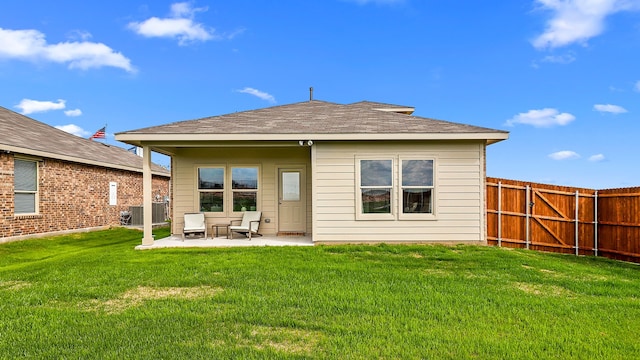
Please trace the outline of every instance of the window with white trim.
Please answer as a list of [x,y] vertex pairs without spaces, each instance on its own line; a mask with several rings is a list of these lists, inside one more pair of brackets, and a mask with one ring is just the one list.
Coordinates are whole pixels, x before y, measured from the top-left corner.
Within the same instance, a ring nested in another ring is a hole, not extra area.
[[357,192],[358,203],[357,210],[358,214],[357,218],[368,219],[373,219],[377,218],[382,219],[390,219],[393,212],[393,159],[359,159],[357,163],[358,165],[358,194]]
[[400,164],[400,193],[402,198],[401,203],[402,214],[433,214],[434,182],[434,160],[430,159],[401,159]]
[[254,211],[257,209],[257,202],[259,186],[258,181],[258,167],[231,167],[231,174],[232,196],[232,206],[233,212]]
[[14,159],[14,213],[18,215],[21,214],[36,214],[38,211],[38,163],[37,161],[18,159]]
[[436,194],[435,183],[436,161],[433,157],[405,156],[395,154],[388,158],[381,156],[356,156],[356,220],[435,220],[436,210],[435,206]]
[[200,211],[205,212],[224,212],[225,171],[225,167],[202,167],[198,169],[198,186]]

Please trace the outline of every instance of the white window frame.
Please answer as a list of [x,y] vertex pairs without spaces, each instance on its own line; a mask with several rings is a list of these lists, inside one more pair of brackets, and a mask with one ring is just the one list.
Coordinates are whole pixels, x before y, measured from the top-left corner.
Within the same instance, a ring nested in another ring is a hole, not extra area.
[[[195,176],[196,184],[196,199],[197,207],[198,211],[200,211],[216,215],[226,215],[226,199],[228,198],[227,193],[228,184],[227,175],[228,171],[226,165],[213,165],[201,165],[196,167],[196,172]],[[222,189],[200,189],[199,175],[200,169],[223,169],[223,181],[224,181]],[[200,193],[222,193],[223,198],[223,202],[221,211],[210,211],[203,210],[200,201]]]
[[[251,209],[249,208],[245,210],[251,211],[254,210],[260,210],[261,186],[261,168],[259,165],[249,164],[238,164],[229,166],[228,177],[228,193],[229,195],[228,208],[231,214],[242,214],[243,210],[235,211],[233,205],[234,198],[233,197],[235,193],[256,193],[256,209]],[[239,168],[256,168],[256,189],[233,189],[233,170]]]
[[[16,156],[14,159],[14,216],[24,216],[35,215],[39,214],[39,180],[40,178],[39,159],[25,158]],[[35,167],[35,182],[36,190],[19,190],[15,188],[16,175],[15,166],[17,161],[29,162],[34,163]],[[17,212],[15,207],[16,197],[17,194],[34,194],[34,212]]]
[[[438,162],[435,156],[400,156],[398,162],[398,171],[399,175],[397,191],[398,191],[398,220],[436,220],[437,200],[437,166]],[[403,161],[409,161],[411,160],[424,160],[433,162],[432,171],[432,186],[403,186]],[[404,210],[403,200],[404,194],[404,189],[421,189],[424,188],[431,189],[431,213],[405,213]]]
[[[383,155],[372,155],[370,156],[357,156],[355,160],[356,164],[356,181],[355,185],[356,199],[356,212],[355,214],[356,220],[395,220],[395,197],[396,161],[393,156]],[[392,182],[390,186],[361,186],[361,163],[363,160],[386,161],[391,161],[391,170]],[[390,189],[390,209],[389,213],[363,213],[362,198],[362,189]]]

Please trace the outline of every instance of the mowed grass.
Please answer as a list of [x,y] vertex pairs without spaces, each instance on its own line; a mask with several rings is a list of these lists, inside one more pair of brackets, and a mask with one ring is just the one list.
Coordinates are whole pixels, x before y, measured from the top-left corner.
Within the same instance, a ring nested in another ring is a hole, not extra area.
[[[607,260],[474,246],[346,246],[133,250],[140,243],[141,233],[134,230],[111,230],[0,245],[0,358],[203,359],[629,359],[640,358],[640,266]],[[167,236],[168,230],[160,229],[156,237]]]

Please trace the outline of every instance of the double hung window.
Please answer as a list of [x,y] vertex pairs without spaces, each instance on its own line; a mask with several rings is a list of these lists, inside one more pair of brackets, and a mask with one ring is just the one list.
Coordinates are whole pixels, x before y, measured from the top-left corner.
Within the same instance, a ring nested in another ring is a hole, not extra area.
[[258,167],[233,167],[231,170],[232,186],[233,208],[234,213],[248,210],[252,211],[257,209],[258,181]]
[[38,210],[37,202],[38,194],[38,172],[37,161],[14,159],[14,214],[35,214]]
[[224,212],[225,169],[222,167],[203,167],[198,169],[198,186],[200,207],[200,211],[205,212]]
[[434,160],[412,160],[401,160],[401,180],[402,214],[433,214],[433,192],[434,188],[433,171]]
[[360,159],[358,162],[359,175],[358,184],[358,218],[378,218],[382,219],[389,218],[392,213],[393,183],[393,159]]

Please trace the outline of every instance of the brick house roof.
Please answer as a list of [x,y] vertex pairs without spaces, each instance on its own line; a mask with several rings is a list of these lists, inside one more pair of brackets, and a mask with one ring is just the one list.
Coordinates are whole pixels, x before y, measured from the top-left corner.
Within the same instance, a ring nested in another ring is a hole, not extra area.
[[[9,151],[23,154],[64,160],[93,165],[139,172],[142,171],[143,162],[142,158],[122,148],[86,139],[73,135],[0,106],[0,150]],[[157,175],[170,176],[170,171],[152,163],[152,172]]]
[[274,140],[287,140],[296,138],[302,135],[315,140],[348,139],[414,139],[456,138],[491,139],[495,141],[505,140],[508,136],[508,132],[504,131],[434,119],[412,116],[413,108],[404,106],[364,101],[347,105],[315,100],[296,103],[178,122],[119,133],[117,139],[135,144],[137,140],[249,140],[253,139]]

